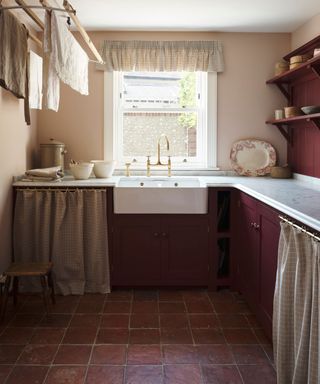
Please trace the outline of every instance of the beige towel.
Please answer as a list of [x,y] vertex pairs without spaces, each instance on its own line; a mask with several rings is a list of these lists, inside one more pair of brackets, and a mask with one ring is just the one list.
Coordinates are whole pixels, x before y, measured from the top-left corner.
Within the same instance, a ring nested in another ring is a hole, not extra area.
[[29,53],[29,104],[30,108],[35,109],[42,109],[42,70],[43,62],[42,57],[31,51]]
[[64,175],[63,171],[62,171],[60,166],[56,166],[56,167],[43,168],[39,169],[35,169],[27,170],[25,173],[25,175],[22,180],[31,181],[57,181],[61,179]]
[[51,16],[49,12],[45,12],[45,27],[43,37],[43,96],[43,109],[49,109],[54,111],[58,111],[59,106],[60,94],[60,81],[56,72],[54,68],[52,60],[51,43]]
[[69,30],[66,23],[65,18],[62,18],[54,12],[51,13],[51,48],[53,65],[60,79],[76,91],[84,95],[88,95],[88,56]]
[[27,43],[28,33],[26,29],[11,12],[4,10],[0,11],[0,85],[14,94],[17,98],[25,98],[26,94],[26,82],[27,60]]
[[88,95],[88,57],[72,34],[68,29],[64,18],[62,19],[52,11],[49,15],[48,11],[45,16],[44,45],[43,90],[43,104],[45,108],[57,111],[59,106],[59,100],[60,88],[59,79],[72,88],[84,95]]

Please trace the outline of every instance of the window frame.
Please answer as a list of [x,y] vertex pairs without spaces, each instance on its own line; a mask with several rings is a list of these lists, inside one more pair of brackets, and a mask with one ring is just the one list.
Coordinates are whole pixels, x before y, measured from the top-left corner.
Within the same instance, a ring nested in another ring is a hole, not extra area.
[[[172,168],[178,170],[209,169],[217,169],[217,72],[211,72],[206,74],[206,81],[202,82],[202,93],[206,95],[206,98],[202,98],[202,102],[207,102],[206,114],[200,113],[199,118],[205,119],[204,124],[206,128],[203,133],[204,137],[196,146],[202,145],[201,152],[202,156],[206,151],[206,159],[202,163],[191,161],[184,163],[182,158],[174,158],[172,164]],[[119,72],[105,72],[104,73],[104,160],[116,159],[117,153],[117,148],[121,142],[121,134],[115,134],[119,121],[119,115],[116,103],[114,102],[114,98],[120,94],[119,84]],[[145,163],[142,158],[137,158],[138,162],[134,163],[132,169],[145,169]],[[125,163],[118,164],[116,169],[125,169]],[[133,112],[138,109],[132,109]]]

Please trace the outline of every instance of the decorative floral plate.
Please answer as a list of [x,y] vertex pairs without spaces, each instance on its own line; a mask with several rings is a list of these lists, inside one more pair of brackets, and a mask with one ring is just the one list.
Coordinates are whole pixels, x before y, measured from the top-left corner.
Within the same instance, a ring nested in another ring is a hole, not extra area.
[[270,173],[271,169],[276,163],[276,152],[274,148],[270,143],[263,141],[255,139],[243,139],[245,140],[240,140],[234,143],[232,146],[230,154],[231,165],[234,170],[240,175],[249,176],[263,176]]

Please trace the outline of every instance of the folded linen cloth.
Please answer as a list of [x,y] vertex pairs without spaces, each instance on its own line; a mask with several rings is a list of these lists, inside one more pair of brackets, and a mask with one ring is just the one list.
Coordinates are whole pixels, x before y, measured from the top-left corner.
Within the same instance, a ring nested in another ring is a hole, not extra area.
[[42,68],[43,62],[42,57],[31,51],[29,53],[29,104],[30,108],[35,109],[42,109]]
[[64,175],[63,170],[62,172],[61,167],[57,166],[55,167],[43,168],[39,169],[35,169],[27,170],[25,173],[25,175],[22,180],[31,181],[57,181],[61,179]]

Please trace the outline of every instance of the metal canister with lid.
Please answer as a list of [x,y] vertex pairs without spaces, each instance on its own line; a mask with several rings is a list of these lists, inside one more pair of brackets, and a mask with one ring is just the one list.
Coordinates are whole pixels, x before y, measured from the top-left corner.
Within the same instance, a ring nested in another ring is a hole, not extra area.
[[48,143],[46,143],[40,144],[40,164],[41,168],[45,168],[55,166],[61,166],[61,169],[64,170],[64,156],[67,152],[65,148],[65,144],[56,140],[52,139],[51,137]]

